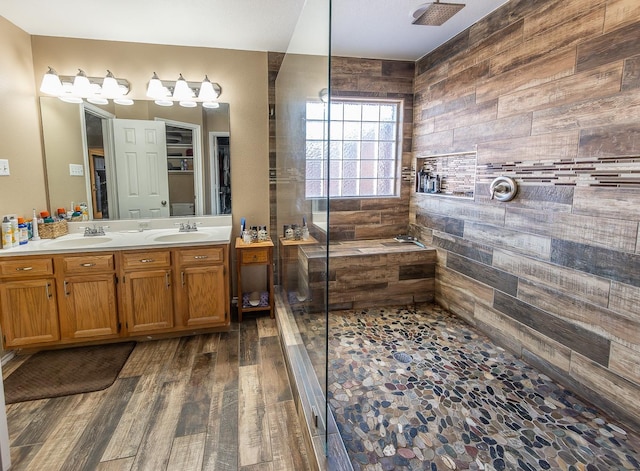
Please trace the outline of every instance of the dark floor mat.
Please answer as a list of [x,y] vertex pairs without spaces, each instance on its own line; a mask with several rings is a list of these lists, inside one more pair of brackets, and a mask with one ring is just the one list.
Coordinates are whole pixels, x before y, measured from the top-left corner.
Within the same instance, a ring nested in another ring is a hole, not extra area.
[[5,402],[8,404],[38,399],[50,398],[101,390],[107,388],[114,382],[136,344],[135,342],[70,348],[37,352],[29,358],[4,380],[5,396]]

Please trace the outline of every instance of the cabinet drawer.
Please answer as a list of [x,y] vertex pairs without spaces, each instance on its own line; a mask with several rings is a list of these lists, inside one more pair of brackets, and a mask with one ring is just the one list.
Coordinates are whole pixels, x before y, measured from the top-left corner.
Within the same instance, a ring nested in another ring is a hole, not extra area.
[[166,267],[170,266],[170,251],[153,251],[151,252],[123,253],[123,266],[125,270],[151,268]]
[[23,258],[17,258],[15,259],[8,259],[0,261],[0,276],[13,278],[38,275],[49,275],[53,274],[53,267],[52,258],[39,258],[35,259]]
[[179,250],[177,253],[178,260],[180,265],[184,265],[221,263],[224,261],[224,248],[201,248],[199,249],[187,249]]
[[269,261],[269,249],[266,248],[262,249],[245,249],[241,250],[241,260],[242,264],[265,263]]
[[113,254],[95,254],[97,255],[65,256],[63,259],[63,268],[65,273],[82,273],[105,272],[112,271],[114,268],[114,258]]

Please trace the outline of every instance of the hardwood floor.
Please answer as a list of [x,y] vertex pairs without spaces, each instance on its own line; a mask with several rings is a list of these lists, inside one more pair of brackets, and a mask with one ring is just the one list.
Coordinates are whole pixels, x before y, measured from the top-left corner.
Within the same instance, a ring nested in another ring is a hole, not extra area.
[[[139,342],[113,385],[104,391],[8,405],[7,412],[11,445],[12,471],[65,470],[130,471],[134,470],[301,471],[309,468],[274,319],[266,317],[245,319],[241,325],[234,324],[231,331],[180,338]],[[18,356],[4,366],[6,378],[27,356]]]

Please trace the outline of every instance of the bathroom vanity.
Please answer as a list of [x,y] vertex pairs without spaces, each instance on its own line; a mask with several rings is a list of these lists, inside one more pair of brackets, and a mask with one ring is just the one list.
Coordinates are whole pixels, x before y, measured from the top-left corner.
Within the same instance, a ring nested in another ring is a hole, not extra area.
[[9,349],[124,339],[144,335],[167,334],[228,326],[230,322],[229,244],[231,226],[199,228],[196,232],[180,232],[176,229],[158,229],[141,232],[126,230],[109,232],[104,236],[94,238],[73,234],[50,240],[31,242],[22,248],[6,250],[0,256],[0,323],[4,348]]

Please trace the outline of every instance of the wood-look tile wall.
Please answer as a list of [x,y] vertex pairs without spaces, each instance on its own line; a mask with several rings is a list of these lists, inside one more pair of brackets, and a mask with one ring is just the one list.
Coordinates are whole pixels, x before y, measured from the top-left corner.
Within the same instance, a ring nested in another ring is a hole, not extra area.
[[[640,429],[640,259],[640,3],[636,0],[513,0],[416,63],[413,157],[478,150],[477,177],[474,201],[412,193],[410,219],[414,233],[438,249],[436,299],[508,348]],[[517,197],[508,204],[489,199],[488,184],[498,175],[512,175],[520,185]]]
[[397,61],[336,57],[332,57],[330,69],[332,98],[381,98],[402,99],[404,103],[402,138],[402,168],[401,185],[399,197],[387,198],[337,199],[330,202],[329,236],[331,240],[337,241],[388,238],[407,232],[410,194],[413,189],[413,180],[410,175],[413,123],[413,83],[415,63],[407,61]]
[[[331,217],[329,231],[332,240],[349,240],[372,239],[393,237],[401,233],[406,233],[408,225],[410,194],[412,190],[413,180],[410,170],[412,161],[413,107],[413,83],[415,66],[414,62],[338,57],[331,57],[330,69],[332,96],[338,98],[386,98],[403,100],[402,156],[401,185],[399,197],[390,198],[338,199],[331,202]],[[278,169],[277,165],[275,140],[276,134],[274,114],[270,114],[270,179],[271,227],[280,230],[276,222],[277,206],[277,188],[280,181],[280,191],[285,191],[286,185],[282,177],[291,173],[284,169]],[[284,54],[278,53],[269,53],[269,91],[270,109],[275,109],[275,82]],[[294,175],[304,175],[304,169],[295,169]],[[323,234],[313,233],[318,240],[325,241]],[[300,223],[296,219],[289,223]]]

